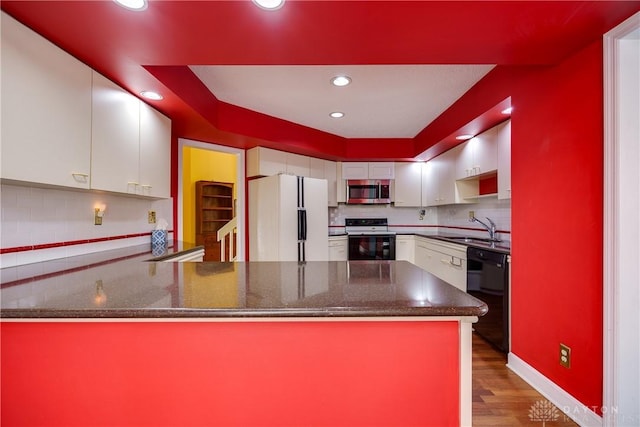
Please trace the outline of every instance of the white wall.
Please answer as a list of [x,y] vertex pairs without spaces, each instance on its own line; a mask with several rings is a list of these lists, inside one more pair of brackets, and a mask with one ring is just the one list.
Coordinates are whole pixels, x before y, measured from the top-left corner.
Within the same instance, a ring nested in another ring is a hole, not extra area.
[[[0,247],[4,249],[26,246],[145,233],[154,229],[156,225],[148,223],[148,210],[155,210],[157,219],[166,219],[170,230],[173,226],[172,199],[152,200],[102,193],[31,187],[2,184],[0,188],[1,211],[0,234]],[[8,253],[0,255],[0,268],[98,251],[149,243],[151,237],[145,236],[87,244],[74,245],[55,248]],[[98,204],[105,204],[106,208],[102,225],[98,226],[94,225],[94,207]]]

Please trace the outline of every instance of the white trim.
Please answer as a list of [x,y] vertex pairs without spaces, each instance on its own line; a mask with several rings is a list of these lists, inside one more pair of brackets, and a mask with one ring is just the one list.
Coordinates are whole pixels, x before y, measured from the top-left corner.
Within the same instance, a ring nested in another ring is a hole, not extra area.
[[460,398],[460,426],[472,426],[472,326],[471,322],[459,321],[459,358],[460,380],[459,386]]
[[182,190],[183,186],[183,147],[190,147],[213,151],[217,151],[237,155],[236,191],[237,197],[236,215],[237,219],[237,234],[238,238],[236,250],[237,256],[237,261],[245,261],[245,205],[246,201],[245,190],[245,151],[241,149],[187,139],[178,138],[178,166],[177,171],[178,175],[177,206],[177,221],[178,227],[177,234],[179,239],[183,239],[182,233],[183,227],[183,194]]
[[[630,223],[633,219],[621,212],[620,205],[623,190],[626,203],[638,203],[638,182],[634,190],[632,177],[625,176],[618,159],[629,157],[633,151],[630,144],[637,141],[637,135],[625,135],[620,128],[621,109],[628,108],[617,94],[627,89],[619,87],[619,41],[640,29],[640,12],[636,14],[603,36],[604,101],[604,206],[603,249],[603,408],[615,408],[623,412],[632,411],[627,414],[617,414],[638,417],[638,408],[629,408],[620,399],[631,397],[622,395],[634,394],[637,402],[638,386],[627,388],[622,392],[621,388],[625,388],[625,376],[638,374],[638,361],[632,367],[623,360],[638,360],[640,355],[622,347],[621,343],[637,342],[639,337],[629,337],[628,323],[634,319],[638,322],[637,306],[630,310],[627,304],[621,304],[635,292],[633,287],[637,285],[637,277],[632,281],[623,279],[634,275],[638,266],[620,261],[620,256],[626,254],[639,254],[640,244],[637,239],[625,239],[622,233],[632,228]],[[610,413],[604,415],[604,426],[616,426],[620,420]],[[637,103],[630,108],[638,109]],[[631,116],[640,113],[631,111]],[[626,333],[621,326],[627,327]]]
[[563,413],[581,426],[602,426],[602,418],[560,387],[547,378],[534,368],[521,359],[513,353],[509,353],[507,367],[529,384],[553,404],[559,408]]

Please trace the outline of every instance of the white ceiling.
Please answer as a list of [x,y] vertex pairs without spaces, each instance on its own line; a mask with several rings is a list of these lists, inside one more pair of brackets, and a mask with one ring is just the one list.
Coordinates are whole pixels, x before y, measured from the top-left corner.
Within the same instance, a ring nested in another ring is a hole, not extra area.
[[[333,134],[347,138],[413,138],[491,70],[495,65],[368,65],[288,66],[284,65],[264,66],[226,66],[189,66],[195,74],[219,100],[231,104]],[[345,87],[335,87],[330,82],[331,78],[341,74],[352,77],[352,83]],[[328,117],[332,111],[344,111],[345,117],[338,119]]]

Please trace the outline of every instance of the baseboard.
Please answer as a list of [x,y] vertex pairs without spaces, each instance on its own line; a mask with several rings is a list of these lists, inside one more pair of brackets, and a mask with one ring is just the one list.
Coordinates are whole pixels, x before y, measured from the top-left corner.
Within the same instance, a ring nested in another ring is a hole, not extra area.
[[513,353],[509,353],[507,367],[529,384],[563,412],[562,416],[567,416],[582,427],[602,426],[603,422],[602,418],[561,388]]

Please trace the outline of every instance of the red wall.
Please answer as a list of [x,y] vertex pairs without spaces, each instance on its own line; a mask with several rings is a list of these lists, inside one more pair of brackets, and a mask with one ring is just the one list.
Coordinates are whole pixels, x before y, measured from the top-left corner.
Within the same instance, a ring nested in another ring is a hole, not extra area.
[[1,367],[1,426],[183,426],[279,426],[406,426],[415,425],[441,427],[459,425],[459,375],[458,324],[454,322],[234,322],[149,322],[111,323],[77,321],[60,323],[0,323],[2,352]]
[[[513,257],[512,280],[512,351],[588,407],[602,407],[602,335],[603,125],[602,42],[596,42],[553,68],[539,72],[526,83],[515,87],[512,100],[515,109],[512,118],[512,253]],[[572,365],[570,369],[562,368],[558,361],[559,343],[567,344],[572,349]]]
[[[602,337],[603,122],[602,44],[599,40],[553,67],[497,67],[447,111],[423,131],[416,140],[419,149],[427,148],[426,141],[443,138],[509,96],[514,109],[512,117],[512,352],[587,406],[600,408],[602,404]],[[562,368],[558,362],[560,342],[572,349],[572,365],[570,369]]]

